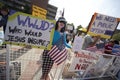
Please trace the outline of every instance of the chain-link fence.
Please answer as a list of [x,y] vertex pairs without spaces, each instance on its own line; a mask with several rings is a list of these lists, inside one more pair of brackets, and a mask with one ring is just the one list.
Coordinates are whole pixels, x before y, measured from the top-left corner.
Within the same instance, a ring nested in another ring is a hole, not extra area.
[[[41,67],[42,63],[42,55],[43,49],[39,49],[31,48],[30,46],[26,46],[22,47],[23,46],[8,45],[10,46],[3,45],[1,49],[0,50],[0,80],[40,80],[41,74],[42,76],[42,71]],[[76,79],[74,80],[81,79],[90,79],[103,77],[116,76],[116,75],[120,69],[120,57],[118,56],[111,55],[99,54],[97,56],[97,60],[92,62],[92,60],[90,60],[91,64],[88,67],[84,68],[80,68],[85,70],[81,71],[83,70],[71,71],[70,69],[71,65],[74,65],[73,62],[75,58],[76,53],[75,53],[68,49],[68,56],[67,60],[58,66],[55,63],[49,75],[51,79],[52,80],[71,80]],[[93,55],[98,53],[94,53],[91,52],[89,53]],[[82,61],[82,57],[78,57],[81,59]],[[87,63],[87,58],[86,61]],[[78,68],[81,66],[77,67]],[[74,68],[73,66],[72,68]]]

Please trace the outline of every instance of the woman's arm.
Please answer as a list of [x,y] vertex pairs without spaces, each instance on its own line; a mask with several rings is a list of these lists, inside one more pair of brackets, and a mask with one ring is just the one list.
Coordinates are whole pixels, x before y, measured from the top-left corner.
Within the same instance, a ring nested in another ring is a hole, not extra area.
[[72,48],[72,46],[67,43],[66,40],[66,34],[64,32],[64,43],[67,48]]

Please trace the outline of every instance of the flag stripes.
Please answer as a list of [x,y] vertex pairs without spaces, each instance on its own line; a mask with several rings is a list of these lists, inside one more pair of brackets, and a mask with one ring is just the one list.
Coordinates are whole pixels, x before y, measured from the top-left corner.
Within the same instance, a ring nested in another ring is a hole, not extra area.
[[64,61],[67,57],[67,50],[65,48],[61,50],[55,45],[54,45],[48,53],[48,54],[54,62],[58,65]]

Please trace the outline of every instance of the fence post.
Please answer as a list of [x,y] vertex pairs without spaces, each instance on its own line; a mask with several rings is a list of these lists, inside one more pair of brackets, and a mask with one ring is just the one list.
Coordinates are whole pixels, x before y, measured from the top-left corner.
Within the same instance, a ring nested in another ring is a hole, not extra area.
[[10,80],[10,69],[9,65],[10,61],[10,45],[8,44],[5,46],[7,47],[6,50],[7,51],[6,56],[6,80]]

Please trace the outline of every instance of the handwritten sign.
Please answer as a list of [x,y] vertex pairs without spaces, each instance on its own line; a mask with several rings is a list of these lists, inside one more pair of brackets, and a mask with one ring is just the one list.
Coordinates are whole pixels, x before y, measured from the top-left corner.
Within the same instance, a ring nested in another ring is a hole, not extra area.
[[55,23],[45,20],[41,20],[43,19],[36,18],[30,15],[18,12],[16,12],[16,13],[10,16],[8,20],[7,27],[5,33],[5,41],[10,44],[10,43],[20,45],[30,45],[34,47],[41,48],[46,48],[46,46],[48,50],[51,46],[53,36],[54,28],[53,30],[54,24]]
[[94,53],[87,51],[83,50],[77,53],[75,53],[75,55],[71,64],[69,68],[69,71],[84,71],[93,63],[98,60],[98,54],[94,54]]
[[118,24],[117,18],[113,17],[100,14],[96,13],[95,12],[93,21],[91,25],[88,33],[91,35],[97,35],[97,34],[101,35],[101,37],[105,38],[109,38],[113,35],[114,31],[116,28]]
[[76,51],[80,51],[82,48],[83,43],[84,39],[82,36],[75,36],[74,43],[73,41],[73,46],[72,50],[75,52]]

